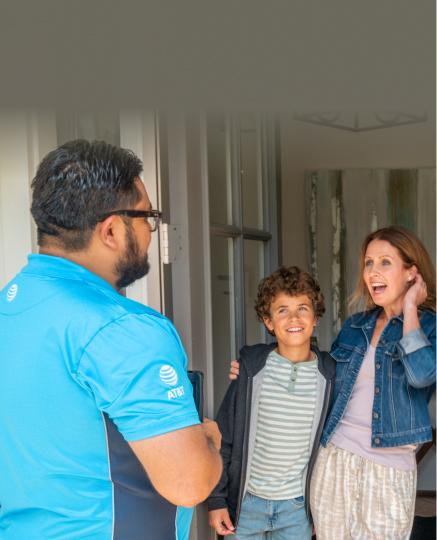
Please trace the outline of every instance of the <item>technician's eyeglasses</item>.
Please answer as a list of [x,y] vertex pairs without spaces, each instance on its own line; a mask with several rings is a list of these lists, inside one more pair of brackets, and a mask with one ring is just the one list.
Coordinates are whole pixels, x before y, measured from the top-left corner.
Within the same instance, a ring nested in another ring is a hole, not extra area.
[[162,218],[162,212],[155,210],[136,210],[130,209],[128,210],[115,210],[102,215],[97,218],[97,222],[100,222],[112,215],[119,215],[128,217],[133,218],[143,218],[148,224],[150,228],[151,232],[155,232]]

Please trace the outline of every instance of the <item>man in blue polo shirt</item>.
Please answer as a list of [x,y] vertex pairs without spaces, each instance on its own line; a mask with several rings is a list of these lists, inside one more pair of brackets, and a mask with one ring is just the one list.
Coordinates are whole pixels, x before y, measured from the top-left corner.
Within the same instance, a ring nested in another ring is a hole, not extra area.
[[215,423],[199,423],[186,370],[186,355],[171,321],[148,307],[125,298],[118,291],[148,272],[147,250],[160,216],[153,210],[140,178],[141,163],[132,152],[101,142],[90,143],[79,139],[50,152],[42,161],[33,181],[32,213],[38,228],[39,255],[30,255],[28,264],[0,293],[0,538],[7,540],[141,540],[186,540],[190,521],[182,506],[193,506],[208,496],[221,475],[221,462],[217,449],[220,437]]

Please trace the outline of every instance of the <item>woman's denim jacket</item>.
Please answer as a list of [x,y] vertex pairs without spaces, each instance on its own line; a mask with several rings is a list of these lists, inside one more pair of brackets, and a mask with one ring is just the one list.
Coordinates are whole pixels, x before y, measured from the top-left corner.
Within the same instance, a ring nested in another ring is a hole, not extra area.
[[[403,337],[403,315],[393,317],[385,327],[377,344],[375,356],[375,382],[372,415],[372,447],[390,447],[427,442],[433,438],[428,409],[428,402],[435,388],[435,376],[436,358],[435,354],[436,320],[435,312],[426,310],[419,312],[421,328],[410,332]],[[333,406],[326,422],[321,442],[324,447],[329,441],[345,411],[365,354],[370,343],[377,319],[382,308],[376,308],[370,311],[358,313],[347,319],[332,347],[331,354],[336,361],[336,377]]]

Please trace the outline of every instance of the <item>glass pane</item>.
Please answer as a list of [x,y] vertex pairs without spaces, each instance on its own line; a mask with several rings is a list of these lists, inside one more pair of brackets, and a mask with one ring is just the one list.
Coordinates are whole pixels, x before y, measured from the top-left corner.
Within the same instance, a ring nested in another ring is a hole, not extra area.
[[210,212],[210,219],[211,223],[222,224],[231,224],[231,203],[228,172],[229,152],[227,141],[227,135],[226,124],[224,115],[209,115],[207,119],[207,147]]
[[246,344],[253,344],[261,342],[265,342],[265,336],[264,325],[258,319],[254,307],[257,295],[257,291],[259,282],[264,276],[264,244],[262,241],[248,240],[244,240],[244,265],[245,299],[246,338]]
[[230,360],[235,357],[234,334],[234,318],[233,291],[234,285],[232,248],[233,250],[233,241],[229,238],[211,235],[211,275],[212,309],[213,354],[214,372],[214,407],[216,412],[229,384],[228,375]]
[[255,116],[247,116],[241,119],[240,126],[240,163],[242,186],[243,220],[243,225],[252,228],[263,229],[262,194],[261,171],[261,157],[259,139],[259,133]]

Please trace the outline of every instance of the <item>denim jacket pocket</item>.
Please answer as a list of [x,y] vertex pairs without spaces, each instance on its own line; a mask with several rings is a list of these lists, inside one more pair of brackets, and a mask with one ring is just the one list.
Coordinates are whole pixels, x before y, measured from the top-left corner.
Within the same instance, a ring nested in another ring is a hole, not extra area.
[[348,345],[340,344],[331,349],[330,353],[331,355],[336,361],[341,362],[349,362],[351,357],[354,350],[354,347]]
[[338,383],[343,380],[348,370],[351,357],[353,353],[353,347],[346,345],[338,345],[329,352],[336,362],[336,383],[338,388]]
[[390,361],[389,368],[389,373],[391,377],[397,379],[401,379],[405,378],[405,369],[401,361],[401,353],[396,345],[388,348],[385,352]]
[[401,354],[401,353],[398,346],[398,342],[390,342],[392,343],[387,343],[385,347],[385,354],[389,357],[394,361],[400,360]]

